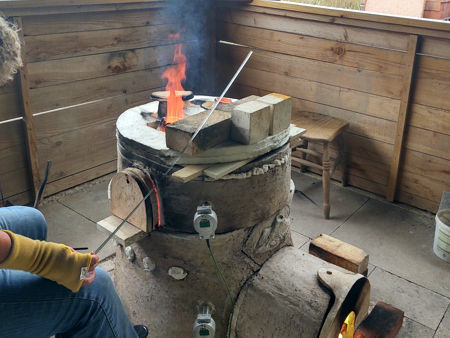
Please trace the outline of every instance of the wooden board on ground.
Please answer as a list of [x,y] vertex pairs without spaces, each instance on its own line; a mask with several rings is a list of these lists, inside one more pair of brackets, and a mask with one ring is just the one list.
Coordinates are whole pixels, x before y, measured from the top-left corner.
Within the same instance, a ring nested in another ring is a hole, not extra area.
[[[130,245],[147,236],[147,233],[139,229],[131,224],[127,222],[116,232],[114,239],[120,244],[125,247]],[[97,228],[101,231],[105,232],[109,234],[116,230],[116,228],[122,223],[122,219],[116,216],[112,215],[98,222],[97,223]]]
[[203,171],[205,175],[215,179],[218,179],[228,174],[250,162],[253,159],[248,159],[240,161],[239,161],[222,164],[219,164],[211,166]]
[[322,234],[310,243],[309,249],[309,253],[329,262],[356,273],[367,274],[369,257],[364,251],[354,246],[332,237],[325,234]]

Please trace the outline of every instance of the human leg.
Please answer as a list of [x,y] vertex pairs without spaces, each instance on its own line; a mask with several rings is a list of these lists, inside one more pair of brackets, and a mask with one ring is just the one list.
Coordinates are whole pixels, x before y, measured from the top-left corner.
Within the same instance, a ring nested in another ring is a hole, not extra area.
[[89,338],[102,337],[127,337],[137,337],[135,330],[129,321],[111,280],[106,271],[96,268],[96,280],[91,285],[84,287],[77,293],[73,293],[69,290],[55,283],[40,277],[22,271],[0,270],[0,316],[2,323],[2,336],[9,337],[48,337],[55,334],[59,337],[85,337]]
[[32,239],[45,240],[47,235],[47,227],[45,219],[41,212],[34,208],[21,206],[13,206],[11,207],[4,207],[0,208],[0,230],[9,230],[15,233],[28,237]]

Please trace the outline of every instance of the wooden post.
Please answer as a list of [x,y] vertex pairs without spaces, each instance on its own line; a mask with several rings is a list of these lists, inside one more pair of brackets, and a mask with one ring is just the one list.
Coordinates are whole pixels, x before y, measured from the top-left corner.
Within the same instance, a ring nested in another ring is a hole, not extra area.
[[408,55],[406,67],[406,73],[403,82],[403,86],[396,130],[393,153],[391,164],[389,180],[386,193],[386,199],[391,202],[394,201],[396,191],[399,168],[402,151],[406,121],[408,113],[411,94],[412,83],[418,40],[418,35],[410,35],[408,45]]
[[[20,84],[20,90],[23,112],[23,119],[26,133],[28,157],[31,174],[34,193],[34,196],[37,196],[40,184],[39,164],[38,159],[37,144],[34,125],[33,122],[33,116],[31,106],[31,101],[26,60],[24,54],[24,50],[22,53],[23,67],[19,70]],[[14,22],[19,30],[19,34],[21,41],[23,47],[24,45],[24,39],[22,25],[22,19],[19,17],[15,17]]]

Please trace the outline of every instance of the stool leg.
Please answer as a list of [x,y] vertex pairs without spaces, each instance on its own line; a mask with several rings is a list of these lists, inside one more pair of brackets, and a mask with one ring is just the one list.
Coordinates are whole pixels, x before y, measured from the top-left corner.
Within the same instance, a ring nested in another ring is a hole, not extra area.
[[[308,140],[303,139],[303,146],[301,146],[305,149],[308,149]],[[307,166],[303,165],[301,165],[300,168],[301,172],[306,172],[307,168]],[[301,157],[303,160],[307,160],[306,159],[307,154],[306,153],[302,153]]]
[[331,166],[330,163],[328,146],[329,146],[328,142],[324,142],[323,146],[322,163],[323,171],[322,175],[323,191],[323,214],[325,219],[329,219],[330,213],[330,171]]
[[347,186],[347,153],[345,147],[344,139],[344,135],[342,133],[338,138],[338,142],[339,154],[341,160],[339,166],[340,166],[341,176],[341,183],[343,187]]

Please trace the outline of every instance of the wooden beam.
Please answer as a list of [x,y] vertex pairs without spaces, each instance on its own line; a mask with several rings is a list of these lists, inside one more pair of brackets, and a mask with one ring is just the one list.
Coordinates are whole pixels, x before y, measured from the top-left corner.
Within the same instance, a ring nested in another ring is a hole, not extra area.
[[[19,71],[20,81],[20,90],[23,113],[23,119],[25,127],[29,165],[31,172],[32,183],[35,196],[37,195],[39,189],[41,178],[40,180],[37,144],[37,143],[33,121],[33,117],[31,103],[27,66],[26,60],[22,52],[23,66]],[[24,45],[24,39],[22,25],[22,18],[14,18],[14,21],[18,29],[22,43]]]
[[418,42],[418,35],[410,35],[408,45],[407,70],[404,78],[399,111],[394,142],[394,146],[389,179],[386,195],[386,199],[392,202],[395,198],[399,168],[402,151],[406,122],[410,104],[411,91],[413,80],[415,60],[416,60],[416,54]]

